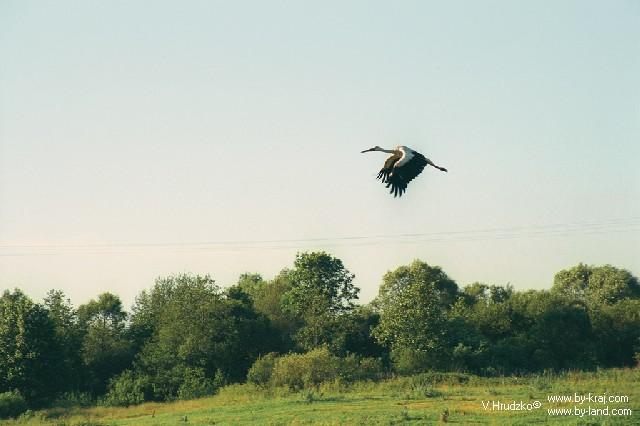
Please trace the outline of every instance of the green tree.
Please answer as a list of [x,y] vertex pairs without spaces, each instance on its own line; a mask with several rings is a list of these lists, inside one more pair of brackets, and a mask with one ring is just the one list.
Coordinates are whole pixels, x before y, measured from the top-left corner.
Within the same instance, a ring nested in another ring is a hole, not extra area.
[[605,305],[590,309],[590,315],[593,326],[594,341],[598,362],[602,367],[631,366],[635,363],[634,354],[640,353],[640,299],[625,299],[611,305]]
[[288,299],[288,293],[292,288],[292,275],[290,270],[284,269],[270,281],[264,282],[252,296],[253,303],[256,311],[266,316],[278,332],[279,336],[280,347],[279,352],[285,352],[294,348],[294,344],[293,339],[297,332],[303,325],[303,321],[292,312],[286,308],[286,302]]
[[611,304],[627,298],[640,298],[640,285],[637,278],[628,271],[610,265],[598,266],[591,266],[580,263],[576,266],[559,272],[555,276],[552,291],[592,303]]
[[303,323],[292,313],[283,308],[283,300],[286,294],[291,288],[290,271],[284,268],[273,280],[265,281],[259,274],[247,273],[241,275],[236,285],[229,288],[226,293],[232,298],[244,299],[239,295],[246,294],[253,310],[267,319],[270,324],[269,338],[273,344],[272,350],[285,353],[294,347],[292,338]]
[[412,354],[420,359],[421,368],[441,367],[446,360],[448,352],[447,319],[445,314],[454,302],[457,294],[457,285],[438,267],[433,267],[417,259],[410,266],[402,266],[391,272],[385,274],[375,305],[380,313],[380,323],[373,332],[381,343],[389,345],[396,354]]
[[147,381],[153,384],[153,398],[164,400],[188,394],[187,389],[214,389],[226,380],[237,381],[244,379],[247,371],[259,354],[268,352],[272,341],[268,320],[253,309],[249,296],[236,286],[223,293],[210,276],[195,276],[182,274],[156,280],[156,286],[143,297],[144,304],[135,308],[133,322],[151,330],[151,335],[146,341],[135,364],[137,375],[148,377]]
[[378,325],[380,321],[380,315],[369,305],[355,307],[353,311],[343,316],[336,331],[335,345],[334,352],[342,356],[348,354],[357,354],[364,357],[387,358],[388,352],[385,347],[378,342],[373,335],[373,331]]
[[359,289],[354,286],[352,282],[354,277],[344,266],[342,261],[324,252],[313,252],[311,253],[298,253],[294,263],[294,267],[289,276],[291,288],[285,296],[283,301],[288,311],[294,314],[303,321],[303,325],[296,334],[295,339],[300,346],[309,350],[317,347],[325,343],[331,343],[342,316],[351,312],[354,307],[354,300],[358,298]]
[[105,390],[109,379],[117,375],[129,366],[133,357],[132,346],[126,332],[126,323],[127,315],[118,296],[108,293],[102,293],[97,300],[92,300],[78,308],[78,323],[83,336],[81,354],[83,362],[87,368],[89,389],[94,395],[102,394]]
[[513,294],[512,288],[478,283],[474,283],[465,287],[462,292],[460,300],[464,302],[462,305],[456,304],[453,314],[464,317],[480,334],[490,341],[494,342],[501,338],[508,336],[513,332],[513,327],[514,315],[511,305],[507,302]]
[[559,298],[552,298],[551,303],[547,306],[542,314],[535,319],[535,324],[529,333],[535,342],[535,348],[532,361],[537,364],[537,369],[550,369],[561,370],[590,368],[593,364],[593,338],[590,319],[586,307],[581,303]]
[[79,391],[81,387],[82,369],[81,349],[82,345],[82,336],[78,327],[76,312],[68,299],[62,291],[58,290],[50,290],[44,300],[44,304],[54,325],[55,333],[55,338],[60,349],[59,355],[61,359],[61,369],[57,372],[60,382],[64,384],[64,390],[71,391]]
[[[136,297],[132,310],[129,329],[129,333],[135,345],[136,352],[139,352],[142,348],[152,337],[156,332],[160,324],[160,318],[166,307],[173,299],[177,292],[181,291],[181,289],[191,285],[194,278],[187,274],[182,274],[165,278],[161,277],[156,279],[152,290],[142,290]],[[202,281],[201,285],[214,285],[213,281],[208,275],[203,277],[195,278]]]
[[23,293],[17,289],[12,292],[5,291],[0,298],[0,393],[8,391],[18,390],[31,404],[41,404],[56,393],[60,389],[61,383],[57,375],[61,365],[60,348],[54,336],[54,325],[46,309],[41,305],[33,302]]
[[238,280],[237,285],[243,292],[247,294],[253,299],[254,299],[259,295],[266,283],[260,274],[254,273],[244,273],[240,275]]
[[248,370],[259,355],[281,349],[280,332],[265,315],[256,311],[249,296],[237,287],[230,287],[226,292],[225,304],[230,307],[230,314],[237,336],[235,344],[239,351],[232,365],[226,369],[218,369],[228,380],[237,381],[243,380]]
[[507,299],[497,298],[480,298],[478,302],[462,311],[457,311],[476,334],[478,345],[469,345],[476,356],[469,360],[469,365],[479,372],[508,374],[517,373],[524,373],[546,369],[589,368],[593,363],[593,349],[591,324],[588,311],[583,303],[569,297],[547,291],[530,290],[522,292],[513,292]]
[[511,285],[504,286],[488,285],[476,282],[469,285],[465,286],[460,296],[467,305],[473,305],[480,302],[487,304],[501,302],[506,300],[512,296],[514,292]]

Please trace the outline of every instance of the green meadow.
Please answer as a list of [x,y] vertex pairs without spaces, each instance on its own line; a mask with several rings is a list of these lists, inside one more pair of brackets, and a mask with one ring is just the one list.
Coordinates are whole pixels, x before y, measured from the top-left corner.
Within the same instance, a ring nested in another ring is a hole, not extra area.
[[[583,425],[640,424],[640,368],[599,370],[594,372],[573,372],[515,377],[485,378],[471,375],[451,373],[427,373],[406,377],[399,377],[378,381],[364,381],[347,384],[336,381],[300,391],[293,391],[286,388],[260,388],[250,384],[230,385],[223,388],[214,396],[199,399],[164,403],[148,403],[127,407],[56,407],[42,411],[28,412],[18,419],[2,422],[3,425],[57,425],[61,426],[120,425],[230,425],[243,424],[266,425],[297,425],[314,424],[329,425],[352,424],[368,425],[421,424],[449,423],[453,424],[504,425],[557,424]],[[581,409],[599,409],[599,415],[550,415],[548,410],[572,409],[576,406]],[[575,394],[585,396],[592,395],[592,401],[549,403],[549,397],[570,396],[575,399]],[[525,405],[523,410],[491,409],[491,405],[501,403],[507,406],[514,401]],[[627,399],[627,402],[597,401],[602,396],[619,401]],[[535,401],[541,402],[541,408],[533,408]],[[607,407],[609,415],[602,414]],[[525,404],[533,404],[528,410]]]

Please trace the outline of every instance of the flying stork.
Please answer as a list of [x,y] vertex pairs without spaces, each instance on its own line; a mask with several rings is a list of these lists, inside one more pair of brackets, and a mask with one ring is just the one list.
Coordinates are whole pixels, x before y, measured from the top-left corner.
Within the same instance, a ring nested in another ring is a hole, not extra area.
[[386,188],[391,187],[390,191],[395,197],[400,196],[404,193],[409,182],[419,175],[428,164],[442,171],[447,172],[447,169],[436,165],[423,155],[412,149],[405,146],[398,146],[392,150],[387,150],[375,145],[375,147],[362,151],[362,153],[374,151],[378,151],[393,154],[386,159],[383,167],[377,175],[377,179],[382,179],[382,183],[386,183]]

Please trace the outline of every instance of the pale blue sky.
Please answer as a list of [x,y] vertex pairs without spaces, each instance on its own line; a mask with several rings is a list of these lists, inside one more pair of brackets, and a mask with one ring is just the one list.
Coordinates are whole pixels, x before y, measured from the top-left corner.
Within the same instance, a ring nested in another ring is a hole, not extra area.
[[[365,302],[375,296],[383,273],[417,257],[440,266],[461,285],[476,281],[513,285],[517,289],[550,287],[554,272],[577,263],[614,264],[640,274],[640,3],[636,1],[402,1],[398,2],[202,1],[5,1],[0,2],[0,288],[19,287],[38,299],[50,288],[63,289],[77,305],[106,290],[120,294],[127,304],[158,275],[183,272],[211,273],[222,286],[234,282],[241,272],[256,271],[268,278],[292,263],[296,250],[326,249],[342,259],[355,276]],[[390,147],[406,144],[451,170],[447,175],[430,169],[413,182],[402,199],[393,199],[375,178],[385,154],[358,152],[375,145]],[[343,240],[333,238],[417,233],[427,237]],[[240,243],[203,246],[163,244],[223,241]],[[329,240],[262,243],[254,241],[329,238]]]

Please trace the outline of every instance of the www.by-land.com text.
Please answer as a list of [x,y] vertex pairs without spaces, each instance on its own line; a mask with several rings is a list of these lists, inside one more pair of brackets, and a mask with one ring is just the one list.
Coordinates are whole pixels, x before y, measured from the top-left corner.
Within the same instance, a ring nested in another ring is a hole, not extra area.
[[[575,416],[579,417],[592,416],[632,416],[632,409],[618,406],[611,407],[607,404],[623,404],[629,402],[629,397],[625,395],[610,395],[606,393],[600,394],[591,393],[585,394],[573,393],[575,394],[555,395],[547,395],[547,402],[552,405],[563,404],[575,404],[571,407],[559,407],[547,408],[548,415],[553,416]],[[491,400],[482,402],[484,411],[530,411],[543,408],[543,402],[536,400],[530,402],[511,400],[513,401],[499,401]]]

